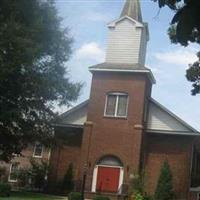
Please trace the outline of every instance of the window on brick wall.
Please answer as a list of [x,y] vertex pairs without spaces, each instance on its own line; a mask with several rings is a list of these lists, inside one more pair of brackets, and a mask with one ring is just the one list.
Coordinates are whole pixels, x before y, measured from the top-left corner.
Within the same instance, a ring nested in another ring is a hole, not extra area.
[[106,116],[115,117],[126,117],[127,115],[128,99],[128,95],[125,93],[108,93],[107,95],[105,107],[105,111],[104,115]]
[[15,162],[10,165],[9,182],[17,182],[17,174],[19,167],[19,163]]
[[43,145],[41,143],[37,142],[35,144],[33,155],[33,157],[36,157],[41,158],[43,153]]

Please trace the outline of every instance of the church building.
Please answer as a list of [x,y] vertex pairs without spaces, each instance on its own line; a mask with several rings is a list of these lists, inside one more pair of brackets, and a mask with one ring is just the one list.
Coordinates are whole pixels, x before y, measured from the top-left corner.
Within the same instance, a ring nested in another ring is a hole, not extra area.
[[98,192],[114,199],[126,193],[130,183],[130,179],[141,171],[145,171],[145,190],[147,194],[152,195],[154,194],[159,176],[161,167],[165,161],[168,161],[173,177],[173,188],[177,199],[182,200],[200,200],[200,145],[198,145],[199,132],[193,128],[155,100],[151,96],[152,87],[156,82],[152,72],[145,65],[146,48],[149,38],[148,24],[143,22],[142,17],[139,0],[127,0],[121,13],[120,17],[108,24],[109,30],[105,62],[90,67],[89,70],[92,74],[91,90],[89,99],[61,115],[55,124],[55,133],[59,133],[59,137],[63,138],[63,146],[52,149],[50,161],[51,171],[49,175],[49,182],[58,182],[62,180],[70,163],[73,163],[74,174],[74,178],[77,184],[83,180],[84,173],[86,174],[85,191],[85,197],[89,199]]

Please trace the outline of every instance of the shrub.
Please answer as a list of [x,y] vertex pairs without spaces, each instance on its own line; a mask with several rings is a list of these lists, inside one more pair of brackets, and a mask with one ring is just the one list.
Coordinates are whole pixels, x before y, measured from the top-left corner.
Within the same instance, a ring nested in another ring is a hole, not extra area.
[[144,196],[144,200],[153,200],[155,199],[151,196]]
[[81,200],[81,193],[77,192],[71,192],[70,194],[69,192],[68,199],[69,200]]
[[73,174],[73,165],[74,164],[70,163],[67,170],[63,180],[62,187],[62,189],[68,193],[72,191],[74,187]]
[[95,200],[110,200],[110,198],[105,196],[97,195],[99,196],[96,196],[92,199]]
[[11,190],[11,186],[8,184],[4,183],[0,183],[0,197],[9,197],[10,195]]
[[130,181],[130,189],[129,193],[132,194],[130,195],[138,193],[143,194],[144,192],[144,176],[145,176],[144,172],[142,172],[138,174],[134,174]]
[[167,161],[165,161],[162,166],[159,179],[157,185],[154,198],[156,200],[172,200],[174,196],[173,191],[172,180],[172,176],[171,172],[170,167]]
[[44,189],[44,188],[46,185],[46,178],[49,168],[48,164],[45,162],[44,161],[38,162],[34,160],[31,160],[30,179],[31,177],[32,185],[33,187],[39,189],[39,190]]
[[18,186],[25,187],[25,186],[29,186],[30,174],[30,168],[20,168],[18,171]]
[[7,180],[6,173],[6,167],[4,167],[0,166],[0,182],[5,182]]
[[142,194],[138,192],[138,194],[137,192],[134,196],[134,200],[144,200],[144,198]]

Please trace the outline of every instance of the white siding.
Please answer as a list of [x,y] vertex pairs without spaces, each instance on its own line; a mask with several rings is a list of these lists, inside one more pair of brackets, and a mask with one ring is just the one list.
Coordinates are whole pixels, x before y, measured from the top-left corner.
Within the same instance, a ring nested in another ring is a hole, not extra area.
[[147,33],[145,27],[143,30],[142,28],[142,32],[140,46],[139,63],[142,65],[145,65],[146,52],[147,44]]
[[81,125],[82,125],[86,122],[87,114],[87,106],[85,106],[71,113],[63,119],[62,118],[61,123],[66,124]]
[[[132,64],[139,63],[144,64],[144,60],[146,51],[145,52],[146,46],[146,38],[145,34],[144,27],[136,27],[136,26],[135,22],[127,18],[124,19],[116,23],[115,27],[110,27],[109,30],[107,49],[106,58],[106,62],[111,63],[128,63]],[[141,40],[143,40],[142,48],[141,46]],[[143,31],[143,35],[142,37],[142,33]]]
[[147,127],[148,129],[157,130],[174,131],[191,131],[190,129],[185,126],[179,121],[174,117],[172,116],[164,110],[160,108],[160,107],[155,104],[151,102],[150,101],[149,108],[148,122]]

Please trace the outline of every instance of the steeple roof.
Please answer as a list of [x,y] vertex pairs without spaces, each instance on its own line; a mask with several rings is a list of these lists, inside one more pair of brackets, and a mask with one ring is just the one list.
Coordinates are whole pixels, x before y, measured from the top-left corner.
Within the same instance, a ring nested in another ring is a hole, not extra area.
[[129,17],[137,21],[142,23],[142,16],[141,11],[140,4],[139,0],[126,0],[126,2],[123,9],[121,14],[120,17],[128,16]]

